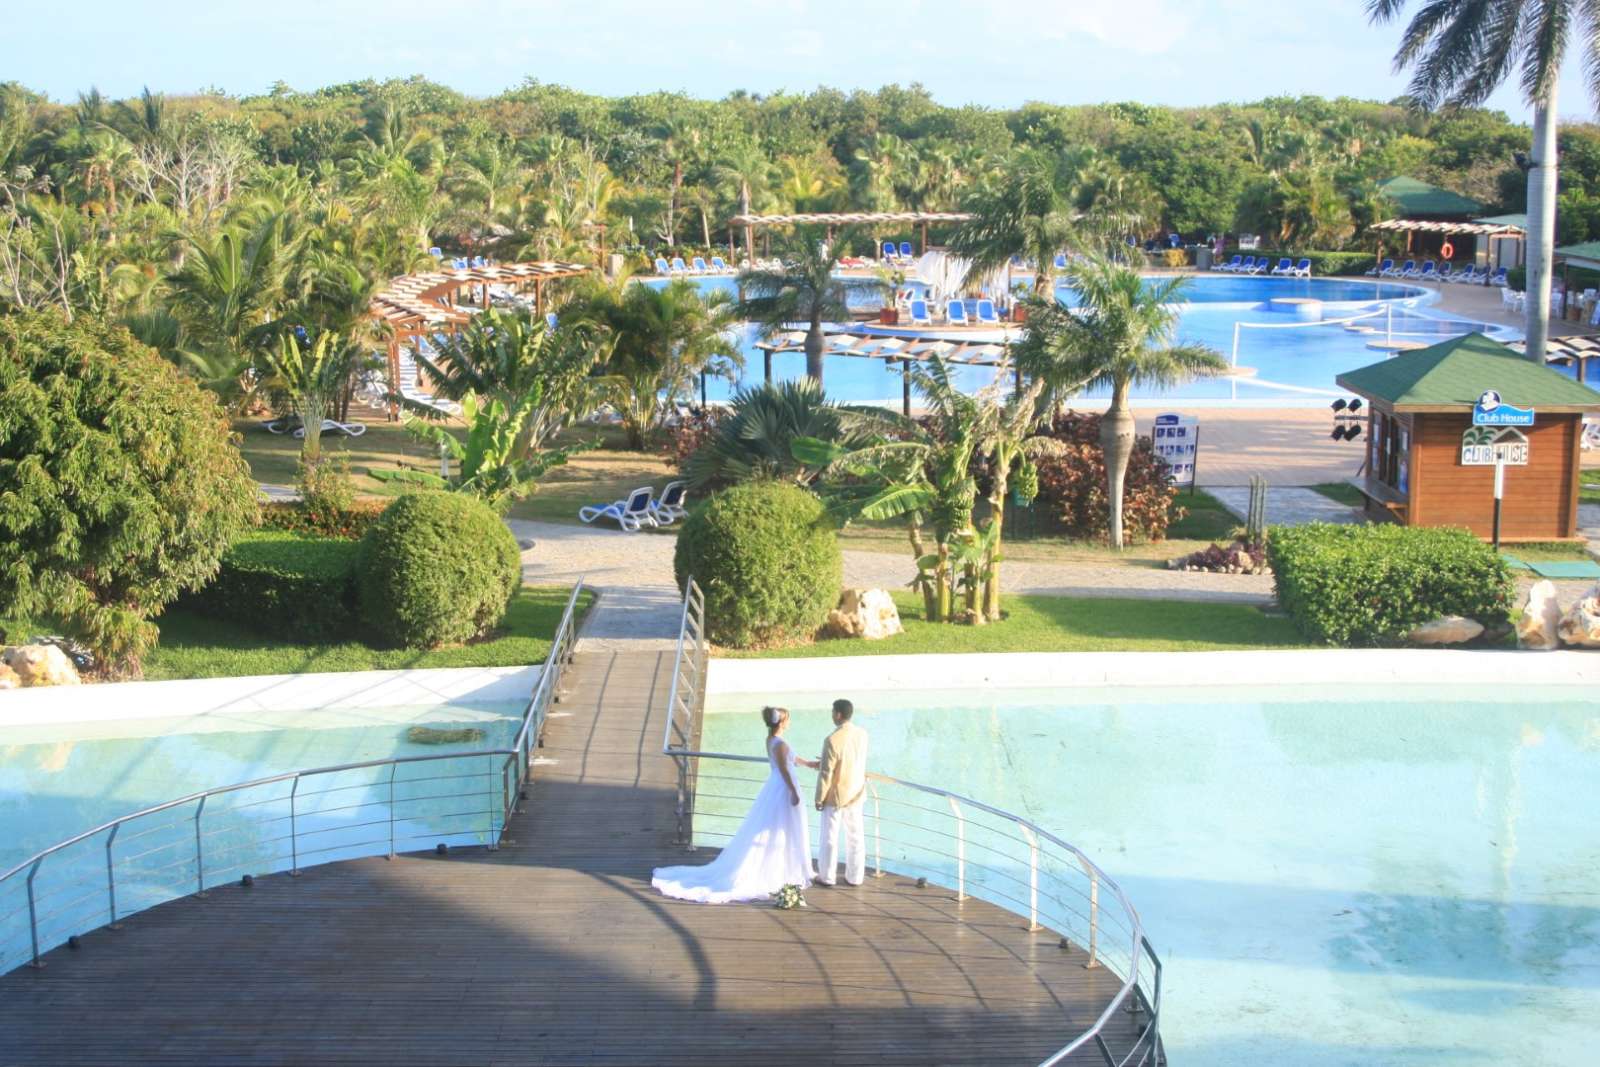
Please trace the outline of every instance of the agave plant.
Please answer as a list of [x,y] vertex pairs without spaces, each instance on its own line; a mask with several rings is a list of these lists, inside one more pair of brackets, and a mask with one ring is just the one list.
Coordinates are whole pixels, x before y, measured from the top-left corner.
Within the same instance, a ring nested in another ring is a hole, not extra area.
[[820,387],[808,377],[775,385],[769,383],[741,390],[733,397],[728,415],[719,421],[710,435],[685,464],[684,472],[693,490],[762,478],[792,480],[805,484],[813,480],[820,469],[795,458],[792,445],[797,438],[810,438],[833,442],[843,439],[839,407],[826,399]]

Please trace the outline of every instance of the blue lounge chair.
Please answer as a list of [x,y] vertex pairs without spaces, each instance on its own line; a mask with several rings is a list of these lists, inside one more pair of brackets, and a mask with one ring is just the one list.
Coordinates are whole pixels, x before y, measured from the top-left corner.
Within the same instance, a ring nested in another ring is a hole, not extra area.
[[1405,277],[1414,272],[1416,268],[1415,261],[1407,259],[1403,265],[1397,268],[1392,268],[1383,276],[1392,277]]
[[960,300],[952,300],[947,302],[947,318],[950,325],[968,325],[970,321],[967,316],[964,302]]
[[1453,263],[1446,261],[1439,265],[1436,275],[1436,280],[1440,282],[1449,282],[1454,280],[1453,269]]
[[901,259],[909,260],[914,258],[913,248],[910,242],[901,242],[899,246],[899,255]]
[[1312,268],[1310,258],[1301,258],[1295,266],[1289,272],[1292,276],[1308,278],[1312,276]]
[[1479,272],[1475,263],[1469,263],[1464,270],[1453,276],[1452,280],[1457,283],[1474,284],[1482,284],[1485,276]]
[[1287,275],[1292,268],[1292,261],[1287,256],[1279,259],[1278,263],[1269,270],[1270,275]]
[[556,313],[550,312],[545,315],[545,319],[548,330],[556,330],[558,327],[558,317]]
[[687,494],[687,483],[683,481],[674,481],[667,484],[658,498],[650,505],[652,518],[657,526],[664,527],[687,517],[688,512],[684,504]]
[[1239,267],[1233,269],[1237,273],[1249,274],[1254,272],[1256,264],[1256,257],[1253,255],[1247,255]]
[[1232,272],[1237,270],[1242,264],[1242,256],[1236,253],[1232,256],[1231,260],[1226,263],[1218,263],[1214,265],[1213,269],[1217,271]]
[[692,260],[692,273],[704,274],[708,272],[708,267],[704,258],[700,256],[695,256]]
[[657,275],[665,276],[671,273],[667,260],[662,257],[655,257],[655,267]]
[[628,532],[637,532],[647,525],[652,527],[660,525],[654,516],[653,487],[645,486],[634,490],[624,499],[606,505],[584,506],[579,509],[579,518],[583,523],[588,524],[602,518],[614,519],[622,529]]
[[895,243],[891,241],[884,241],[882,244],[882,255],[885,261],[893,262],[898,259],[898,252]]
[[1248,273],[1259,275],[1267,272],[1270,267],[1270,262],[1269,257],[1258,257],[1254,268]]
[[728,273],[729,269],[725,261],[720,256],[714,256],[710,258],[713,271],[720,273]]
[[977,302],[976,311],[977,320],[981,323],[998,325],[1000,321],[995,308],[993,301],[988,299],[982,299]]
[[1415,276],[1418,280],[1426,280],[1436,277],[1436,265],[1434,260],[1426,260]]
[[1054,269],[1060,270],[1064,270],[1068,268],[1068,260],[1067,255],[1063,252],[1059,252],[1054,256],[1053,265]]
[[684,274],[688,273],[688,269],[684,261],[681,257],[674,257],[671,262],[671,272],[675,274]]
[[1394,269],[1394,261],[1390,258],[1385,258],[1379,263],[1365,272],[1366,276],[1385,276]]
[[442,259],[443,255],[442,249],[436,246],[429,249],[429,255],[436,259]]
[[1504,287],[1507,283],[1507,268],[1500,267],[1487,277],[1485,284]]
[[917,299],[910,302],[910,313],[913,325],[931,325],[931,318],[926,300],[922,299]]

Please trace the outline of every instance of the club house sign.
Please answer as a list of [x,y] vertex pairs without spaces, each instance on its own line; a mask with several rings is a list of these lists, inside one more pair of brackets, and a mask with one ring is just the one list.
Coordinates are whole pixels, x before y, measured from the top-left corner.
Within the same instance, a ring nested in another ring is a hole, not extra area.
[[1504,403],[1495,390],[1488,390],[1481,395],[1472,412],[1473,425],[1462,435],[1460,461],[1463,466],[1527,466],[1529,459],[1529,443],[1525,435],[1515,427],[1533,425],[1535,413],[1532,408],[1520,408]]

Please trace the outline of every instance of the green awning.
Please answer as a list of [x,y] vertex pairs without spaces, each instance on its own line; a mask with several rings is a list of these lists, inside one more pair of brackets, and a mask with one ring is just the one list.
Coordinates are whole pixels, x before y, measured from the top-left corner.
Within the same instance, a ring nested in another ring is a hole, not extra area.
[[1553,256],[1570,261],[1585,261],[1591,265],[1600,264],[1600,241],[1591,241],[1571,245],[1558,247],[1553,250]]
[[1403,354],[1339,375],[1335,381],[1343,388],[1387,403],[1397,410],[1454,406],[1470,409],[1485,390],[1496,390],[1504,402],[1518,407],[1549,408],[1600,408],[1600,393],[1554,370],[1534,364],[1505,345],[1477,332]]
[[1409,177],[1402,176],[1389,179],[1379,185],[1379,191],[1398,206],[1404,216],[1471,216],[1482,210],[1483,204],[1452,191]]
[[1513,213],[1489,217],[1473,218],[1473,222],[1484,225],[1514,227],[1526,231],[1527,227],[1527,218],[1526,213]]

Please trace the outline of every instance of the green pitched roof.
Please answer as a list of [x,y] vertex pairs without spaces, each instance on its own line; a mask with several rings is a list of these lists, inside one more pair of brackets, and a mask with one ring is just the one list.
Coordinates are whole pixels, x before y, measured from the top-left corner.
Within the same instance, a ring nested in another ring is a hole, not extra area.
[[1571,245],[1558,247],[1553,250],[1553,255],[1571,259],[1583,259],[1595,261],[1600,261],[1600,241],[1591,241]]
[[1412,351],[1339,375],[1335,381],[1342,387],[1386,402],[1397,409],[1409,407],[1472,406],[1485,390],[1496,390],[1504,402],[1520,407],[1548,408],[1600,407],[1600,393],[1550,368],[1538,365],[1482,333],[1471,333],[1423,349]]
[[1481,203],[1453,192],[1410,177],[1401,176],[1390,179],[1380,184],[1379,189],[1382,194],[1395,202],[1405,216],[1450,215],[1474,215],[1484,209]]
[[1514,227],[1527,231],[1527,217],[1525,212],[1486,217],[1474,218],[1472,222],[1489,225]]

